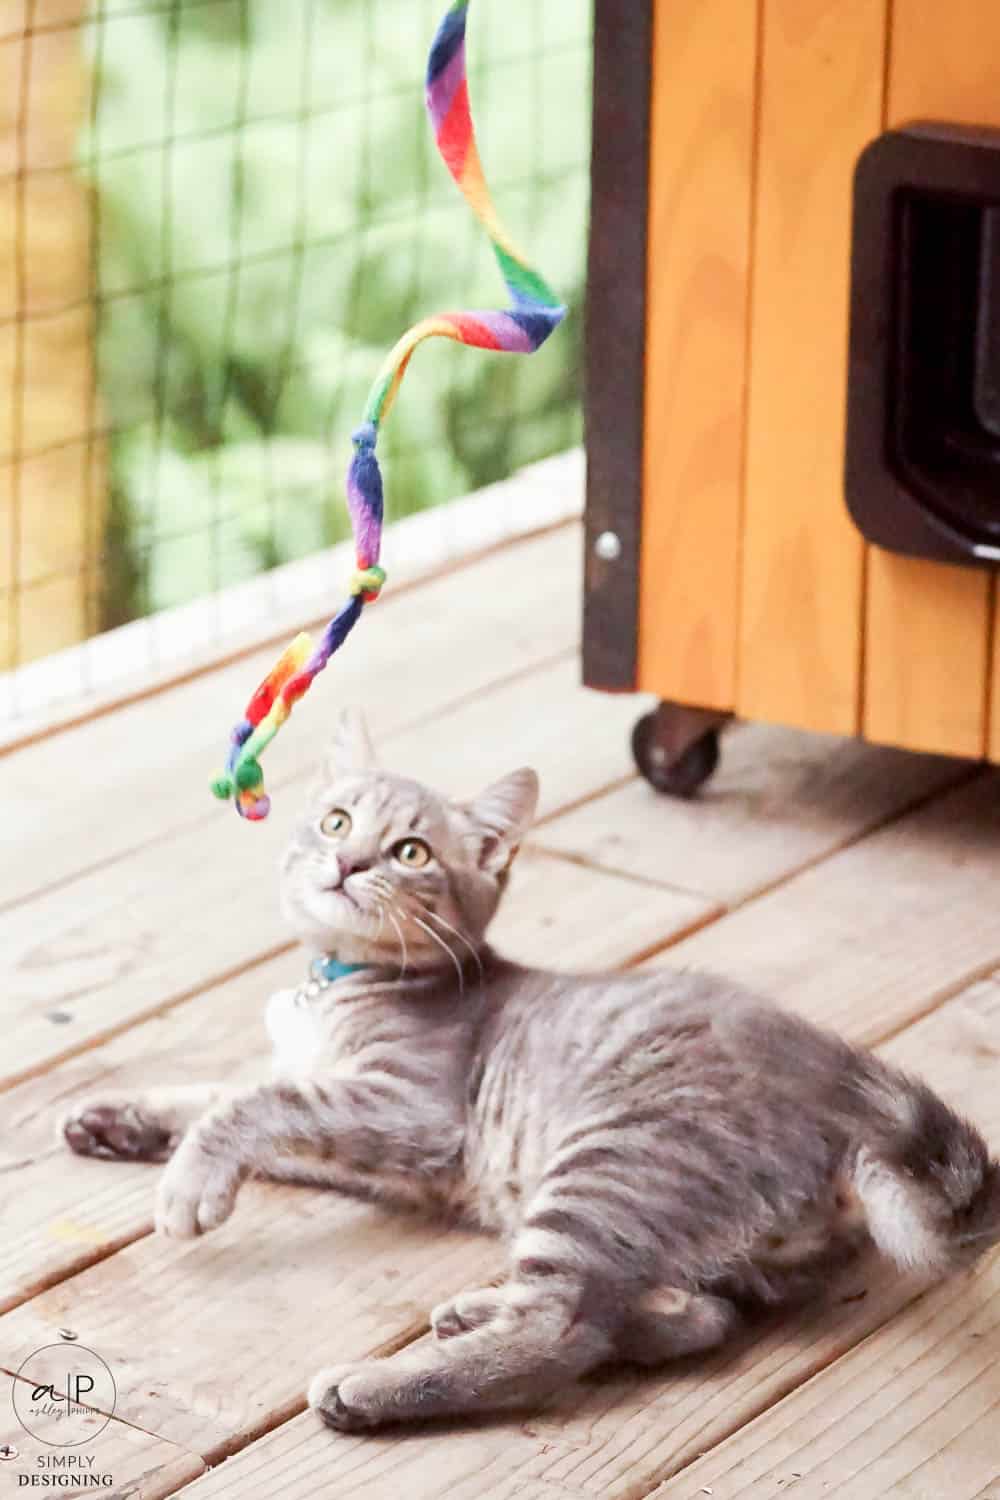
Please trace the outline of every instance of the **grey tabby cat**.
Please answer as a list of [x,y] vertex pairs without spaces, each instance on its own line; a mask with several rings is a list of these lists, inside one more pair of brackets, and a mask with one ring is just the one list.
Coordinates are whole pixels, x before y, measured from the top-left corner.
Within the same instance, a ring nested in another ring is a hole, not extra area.
[[283,862],[281,900],[292,927],[316,956],[312,979],[271,999],[267,1021],[276,1048],[273,1080],[241,1092],[199,1088],[85,1102],[62,1123],[69,1144],[84,1155],[170,1160],[158,1191],[158,1230],[181,1240],[215,1228],[230,1216],[247,1175],[330,1185],[348,1194],[441,1213],[503,1235],[509,1246],[509,1274],[503,1285],[463,1293],[431,1314],[434,1336],[392,1357],[325,1369],[312,1382],[308,1400],[330,1426],[343,1430],[528,1404],[614,1357],[649,1365],[720,1345],[752,1311],[815,1295],[849,1253],[868,1238],[901,1267],[938,1273],[966,1265],[1000,1238],[1000,1170],[980,1136],[922,1084],[723,981],[703,974],[661,972],[572,976],[525,969],[497,957],[484,940],[537,801],[537,778],[518,770],[469,803],[449,801],[412,781],[377,770],[362,723],[349,717]]

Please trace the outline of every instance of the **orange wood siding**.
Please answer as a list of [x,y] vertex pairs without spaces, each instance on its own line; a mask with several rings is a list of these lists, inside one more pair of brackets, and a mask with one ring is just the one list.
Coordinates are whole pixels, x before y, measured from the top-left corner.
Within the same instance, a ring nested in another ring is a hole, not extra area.
[[655,4],[648,258],[648,324],[638,681],[642,689],[703,706],[731,708],[735,692],[743,433],[757,22],[754,0],[658,0]]
[[[868,573],[864,731],[871,738],[910,747],[977,756],[987,748],[987,687],[993,581],[989,572],[904,558],[871,548]],[[921,118],[980,125],[1000,125],[1000,5],[976,0],[895,0],[888,64],[887,123],[893,126]],[[994,728],[994,754],[1000,749],[1000,732]]]
[[854,732],[858,727],[863,544],[846,511],[842,485],[852,173],[859,151],[881,128],[886,0],[768,0],[765,11],[756,227],[753,256],[749,418],[738,705],[741,714],[832,732]]

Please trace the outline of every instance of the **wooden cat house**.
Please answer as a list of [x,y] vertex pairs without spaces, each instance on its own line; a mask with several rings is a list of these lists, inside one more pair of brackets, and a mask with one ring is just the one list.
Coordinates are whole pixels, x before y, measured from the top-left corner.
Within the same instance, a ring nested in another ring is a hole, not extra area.
[[596,688],[655,692],[662,707],[638,725],[634,743],[641,769],[666,791],[691,792],[715,765],[717,725],[733,714],[931,751],[1000,760],[1000,635],[993,626],[1000,542],[1000,3],[978,0],[596,0],[592,230],[588,313],[585,681]]

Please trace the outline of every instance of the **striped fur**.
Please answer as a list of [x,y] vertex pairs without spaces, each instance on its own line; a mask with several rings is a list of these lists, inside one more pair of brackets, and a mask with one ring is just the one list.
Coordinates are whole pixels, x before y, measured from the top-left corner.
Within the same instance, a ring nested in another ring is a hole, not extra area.
[[[477,1224],[509,1243],[509,1277],[502,1286],[462,1294],[432,1313],[436,1339],[388,1360],[324,1370],[309,1397],[329,1425],[344,1429],[531,1402],[613,1355],[650,1363],[714,1346],[753,1310],[816,1295],[834,1267],[868,1239],[903,1268],[939,1272],[965,1265],[1000,1238],[1000,1169],[977,1133],[922,1084],[715,976],[671,971],[570,976],[520,968],[493,953],[484,938],[535,805],[537,780],[521,770],[465,805],[375,768],[363,726],[348,719],[284,861],[281,899],[298,935],[315,951],[369,966],[304,1003],[300,995],[278,995],[268,1011],[276,1058],[273,1079],[245,1093],[92,1101],[75,1108],[64,1127],[73,1148],[105,1155],[165,1155],[188,1123],[161,1184],[157,1214],[160,1231],[183,1239],[226,1219],[249,1172],[317,1184]],[[415,870],[392,852],[412,838],[425,841],[433,857]],[[323,832],[335,807],[350,814],[346,837]]]

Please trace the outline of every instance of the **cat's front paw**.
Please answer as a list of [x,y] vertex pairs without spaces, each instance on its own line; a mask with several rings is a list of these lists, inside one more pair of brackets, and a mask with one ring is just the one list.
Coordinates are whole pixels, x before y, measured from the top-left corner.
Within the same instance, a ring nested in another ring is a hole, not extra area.
[[162,1161],[167,1159],[175,1143],[171,1130],[139,1101],[123,1097],[96,1096],[76,1102],[60,1119],[58,1129],[60,1135],[76,1154],[101,1158],[138,1161]]
[[349,1433],[372,1430],[386,1420],[379,1410],[380,1376],[382,1372],[378,1360],[339,1365],[321,1370],[310,1383],[307,1395],[308,1403],[326,1425],[340,1432]]
[[155,1214],[155,1231],[172,1239],[185,1240],[194,1238],[221,1225],[232,1213],[239,1185],[239,1175],[203,1153],[196,1147],[182,1146],[164,1173],[157,1191]]

